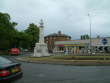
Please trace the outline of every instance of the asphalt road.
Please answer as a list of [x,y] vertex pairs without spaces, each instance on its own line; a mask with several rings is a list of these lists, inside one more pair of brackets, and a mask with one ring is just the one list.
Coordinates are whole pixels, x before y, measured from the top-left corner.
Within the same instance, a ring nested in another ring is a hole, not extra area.
[[21,57],[33,55],[31,54],[33,53],[23,52],[22,55],[18,56],[4,55],[0,55],[7,58],[15,62],[20,62],[22,65],[22,69],[24,74],[23,75],[22,79],[20,79],[12,83],[110,83],[110,66],[71,66],[57,65],[41,64],[32,63],[22,62],[15,60],[16,58]]

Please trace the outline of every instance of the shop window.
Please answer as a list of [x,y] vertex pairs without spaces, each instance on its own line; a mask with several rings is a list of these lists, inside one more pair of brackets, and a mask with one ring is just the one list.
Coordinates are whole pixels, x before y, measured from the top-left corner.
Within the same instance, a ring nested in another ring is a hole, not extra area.
[[86,48],[83,46],[79,46],[79,50],[81,50],[81,48]]
[[66,47],[62,48],[65,50],[63,51],[66,51]]
[[64,47],[59,47],[59,50],[62,51],[64,50]]
[[55,36],[54,39],[56,38]]
[[47,38],[48,40],[48,37]]

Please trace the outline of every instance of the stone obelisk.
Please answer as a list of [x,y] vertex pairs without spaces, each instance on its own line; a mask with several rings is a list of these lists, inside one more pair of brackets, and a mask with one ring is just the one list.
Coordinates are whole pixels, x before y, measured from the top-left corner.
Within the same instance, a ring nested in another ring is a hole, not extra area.
[[39,27],[40,31],[38,32],[40,33],[39,36],[40,40],[39,38],[39,43],[42,43],[40,44],[44,43],[44,28],[43,24],[45,24],[41,21],[43,21],[42,18],[40,23],[39,21],[40,26]]
[[43,24],[45,23],[41,22],[43,21],[42,18],[40,23],[39,21],[40,25],[39,28],[39,43],[36,43],[34,49],[34,54],[31,56],[36,57],[50,56],[50,53],[49,55],[47,45],[48,44],[44,43],[44,28]]

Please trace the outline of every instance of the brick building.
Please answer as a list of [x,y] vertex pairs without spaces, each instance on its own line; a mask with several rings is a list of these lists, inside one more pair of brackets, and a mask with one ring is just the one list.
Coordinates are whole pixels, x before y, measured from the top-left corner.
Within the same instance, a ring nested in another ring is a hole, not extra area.
[[[51,53],[54,48],[55,46],[55,41],[62,41],[67,40],[71,40],[71,37],[67,35],[63,34],[61,34],[61,31],[58,31],[58,33],[54,33],[46,36],[44,38],[44,42],[47,43],[49,53],[50,51]],[[60,47],[60,49],[61,49],[61,48]]]

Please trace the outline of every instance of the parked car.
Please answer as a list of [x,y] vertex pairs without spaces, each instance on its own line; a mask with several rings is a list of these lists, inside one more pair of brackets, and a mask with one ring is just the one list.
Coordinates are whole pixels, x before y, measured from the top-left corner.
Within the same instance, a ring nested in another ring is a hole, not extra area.
[[99,50],[100,53],[104,52],[102,51],[104,50]]
[[26,52],[29,50],[27,49],[22,50]]
[[95,54],[95,51],[92,51],[92,54]]
[[14,55],[14,54],[18,55],[22,54],[21,53],[18,48],[12,48],[11,50],[11,54]]
[[0,83],[9,83],[19,79],[22,78],[23,73],[22,70],[21,63],[15,63],[7,59],[0,56]]

